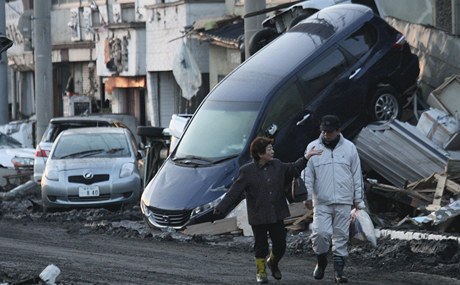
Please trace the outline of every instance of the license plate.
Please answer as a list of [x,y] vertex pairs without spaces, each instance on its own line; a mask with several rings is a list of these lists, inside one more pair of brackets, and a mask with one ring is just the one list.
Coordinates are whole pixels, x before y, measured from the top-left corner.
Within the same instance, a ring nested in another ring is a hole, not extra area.
[[97,186],[82,186],[84,187],[79,187],[79,196],[82,197],[92,197],[99,196],[99,187]]

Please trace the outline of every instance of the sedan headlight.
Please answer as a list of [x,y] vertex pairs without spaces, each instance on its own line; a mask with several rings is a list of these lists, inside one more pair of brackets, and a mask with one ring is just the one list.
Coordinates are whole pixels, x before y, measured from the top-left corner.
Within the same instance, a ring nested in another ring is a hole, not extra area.
[[225,192],[224,194],[215,200],[211,202],[195,208],[192,212],[191,216],[193,217],[194,216],[214,208],[220,203],[226,194]]
[[11,161],[15,168],[17,168],[29,166],[33,166],[34,162],[34,159],[25,157],[15,157],[11,159]]
[[121,178],[127,177],[133,174],[135,167],[133,163],[126,163],[122,165],[119,176]]
[[45,170],[45,174],[44,172],[45,177],[49,180],[58,181],[59,179],[58,169],[53,167],[46,167]]

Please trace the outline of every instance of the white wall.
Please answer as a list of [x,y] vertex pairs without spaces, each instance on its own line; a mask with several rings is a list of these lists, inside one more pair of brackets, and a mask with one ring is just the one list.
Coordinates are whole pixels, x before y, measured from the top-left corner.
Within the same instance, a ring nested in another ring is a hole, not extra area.
[[[191,26],[196,20],[209,17],[224,16],[226,12],[225,2],[213,4],[213,3],[184,3],[181,1],[177,5],[163,6],[149,10],[149,19],[146,24],[147,42],[148,47],[146,52],[147,66],[147,71],[168,71],[172,69],[174,58],[182,39],[183,33],[185,26]],[[199,66],[201,72],[207,73],[209,68],[207,44],[201,44],[197,42],[187,40],[187,44]]]

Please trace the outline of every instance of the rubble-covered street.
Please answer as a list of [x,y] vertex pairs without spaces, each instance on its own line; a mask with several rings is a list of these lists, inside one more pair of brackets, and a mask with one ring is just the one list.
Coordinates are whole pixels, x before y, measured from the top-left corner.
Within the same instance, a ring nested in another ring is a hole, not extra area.
[[[112,211],[105,209],[87,209],[42,213],[37,188],[28,189],[28,194],[0,200],[0,284],[38,284],[38,275],[51,263],[61,269],[56,284],[246,284],[254,282],[252,247],[252,237],[245,237],[239,233],[218,235],[188,235],[181,232],[153,231],[143,222],[139,207]],[[377,242],[377,247],[373,248],[369,243],[354,243],[351,247],[347,270],[351,284],[457,284],[460,280],[460,253],[458,240],[431,241],[409,240],[393,240],[381,237]],[[288,241],[288,252],[281,265],[284,272],[282,284],[304,284],[308,282],[316,282],[311,275],[315,260],[308,237],[308,230],[300,231],[290,231]],[[329,266],[322,284],[332,284],[332,270]]]

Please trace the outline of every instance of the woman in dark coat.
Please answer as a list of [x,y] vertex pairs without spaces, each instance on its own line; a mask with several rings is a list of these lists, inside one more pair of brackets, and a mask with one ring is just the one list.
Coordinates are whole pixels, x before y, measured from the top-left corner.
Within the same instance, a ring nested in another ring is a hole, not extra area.
[[[314,155],[319,155],[323,151],[313,149],[293,163],[284,163],[274,157],[273,140],[266,137],[257,137],[251,142],[250,150],[253,161],[242,166],[239,171],[239,175],[224,198],[215,209],[215,214],[223,213],[238,202],[244,192],[247,205],[248,221],[252,228],[254,236],[255,261],[257,269],[256,278],[258,283],[267,283],[266,264],[270,269],[274,278],[278,280],[282,277],[278,264],[286,249],[286,231],[284,225],[284,219],[290,216],[286,195],[286,178],[298,176],[305,167],[309,158]],[[269,245],[267,237],[267,232],[270,237],[272,244],[272,250],[269,254]]]

